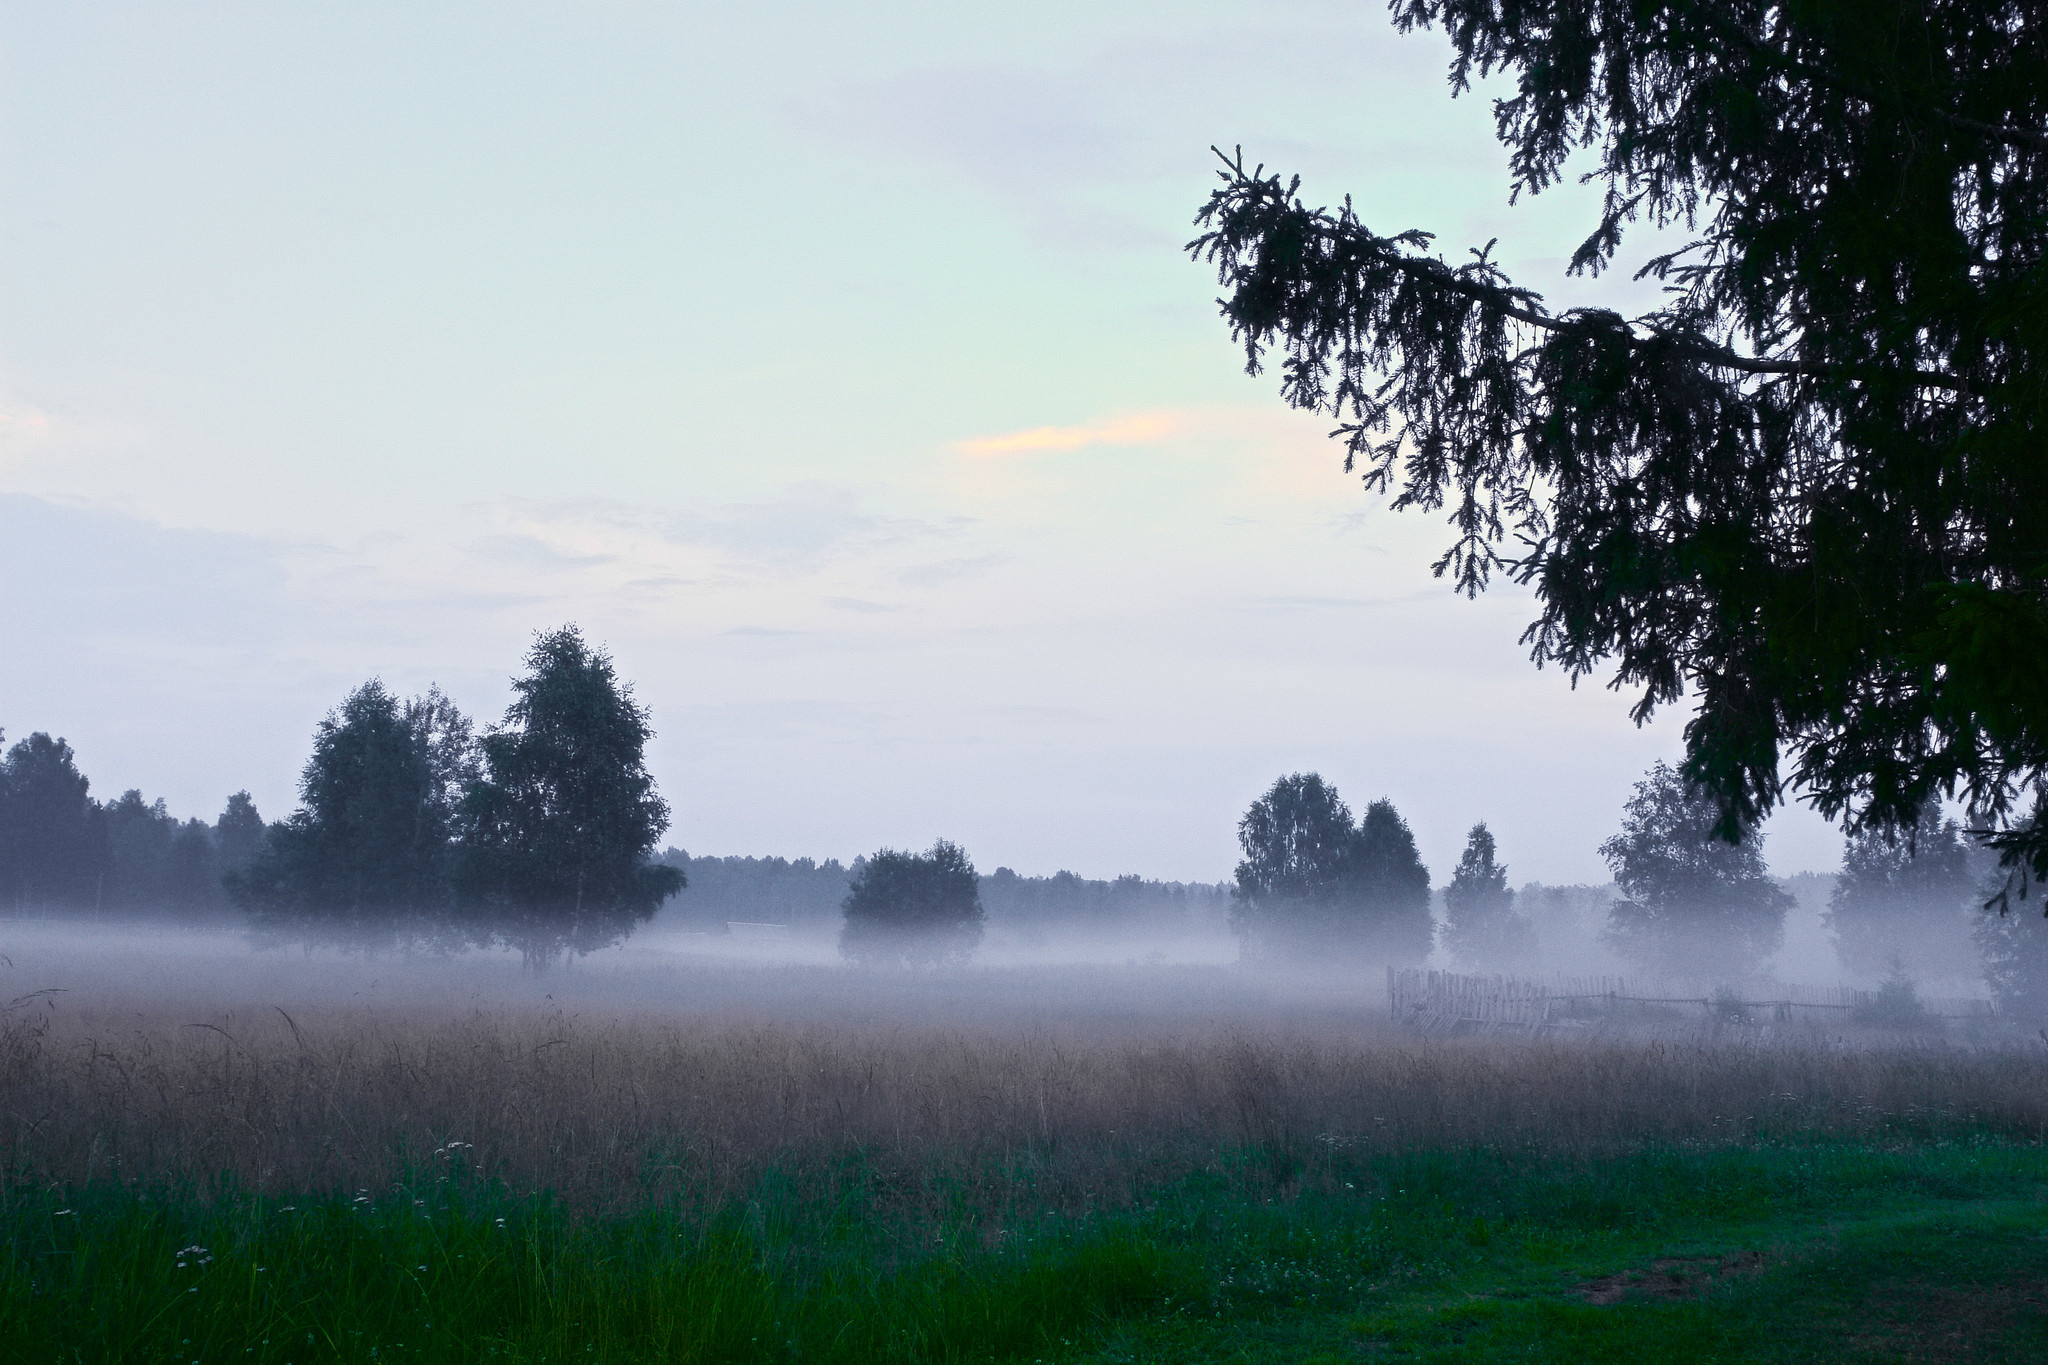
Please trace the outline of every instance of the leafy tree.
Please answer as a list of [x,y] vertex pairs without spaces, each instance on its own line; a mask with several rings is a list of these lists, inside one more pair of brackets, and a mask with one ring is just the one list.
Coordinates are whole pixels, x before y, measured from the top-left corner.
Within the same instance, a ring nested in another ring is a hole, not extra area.
[[1733,845],[1717,836],[1718,808],[1713,797],[1661,760],[1637,786],[1625,809],[1623,828],[1599,847],[1625,897],[1611,907],[1607,940],[1627,958],[1672,976],[1691,977],[1752,974],[1782,942],[1784,918],[1794,899],[1767,876],[1761,852],[1762,837],[1753,833]]
[[1255,801],[1240,821],[1238,835],[1243,857],[1235,871],[1240,932],[1252,939],[1271,936],[1274,920],[1300,913],[1305,907],[1337,901],[1347,895],[1355,866],[1356,830],[1351,811],[1335,790],[1316,773],[1297,773],[1277,779],[1265,795]]
[[1440,24],[1455,48],[1451,88],[1496,71],[1516,84],[1493,108],[1517,194],[1543,192],[1584,154],[1605,205],[1570,269],[1597,275],[1638,225],[1683,229],[1687,241],[1640,272],[1668,285],[1662,306],[1633,320],[1595,306],[1554,312],[1480,251],[1456,266],[1431,253],[1427,232],[1375,233],[1353,206],[1310,208],[1295,182],[1229,161],[1189,250],[1219,269],[1223,312],[1254,373],[1277,347],[1286,401],[1336,418],[1351,467],[1400,506],[1447,513],[1455,538],[1436,568],[1469,596],[1499,570],[1535,587],[1542,611],[1525,636],[1536,660],[1582,676],[1611,659],[1640,719],[1692,692],[1685,772],[1710,795],[1717,833],[1734,840],[1784,798],[1780,763],[1828,816],[1904,830],[1937,793],[1959,794],[2002,826],[2003,852],[2048,877],[2048,828],[2015,820],[2013,802],[2048,770],[2048,384],[2048,6],[2026,0],[1392,0],[1402,30]]
[[924,854],[885,848],[856,863],[843,905],[844,919],[839,945],[842,956],[861,964],[927,966],[964,963],[984,936],[985,918],[979,895],[979,878],[968,856],[959,846],[941,838]]
[[1428,951],[1432,934],[1427,870],[1422,866],[1410,831],[1389,801],[1375,801],[1357,826],[1337,792],[1316,773],[1283,776],[1249,809],[1238,826],[1243,859],[1237,866],[1233,922],[1248,952],[1280,958],[1328,958],[1332,953],[1354,958],[1421,959]]
[[1535,949],[1534,927],[1526,916],[1514,912],[1514,893],[1507,885],[1507,867],[1496,862],[1496,842],[1483,821],[1470,830],[1466,847],[1445,893],[1444,945],[1455,958],[1472,965],[1495,968],[1527,964]]
[[[467,740],[468,724],[436,690],[405,704],[374,678],[351,693],[316,729],[313,753],[300,778],[301,808],[274,829],[242,869],[226,875],[230,894],[274,926],[311,916],[337,932],[383,931],[399,919],[447,904],[454,816],[460,783],[472,768],[456,751]],[[237,811],[231,800],[237,835],[244,838],[255,810]]]
[[573,625],[539,635],[525,659],[529,672],[512,683],[516,696],[501,725],[481,738],[483,775],[471,785],[463,804],[464,842],[458,887],[468,905],[488,916],[498,934],[520,947],[531,965],[543,966],[564,951],[587,952],[615,941],[685,884],[680,870],[651,861],[669,815],[644,764],[644,746],[652,734],[647,716],[605,652],[589,647]]
[[1825,915],[1842,962],[1853,971],[1870,976],[1891,972],[1896,964],[1907,962],[1920,977],[1961,977],[1975,974],[1976,954],[1967,932],[1981,870],[1973,865],[1973,845],[1955,820],[1943,820],[1938,804],[1929,803],[1910,831],[1895,836],[1873,829],[1850,836]]
[[96,909],[100,904],[101,880],[105,870],[105,829],[97,805],[90,799],[90,781],[77,769],[73,749],[62,739],[37,731],[8,750],[0,769],[0,895],[19,909],[44,908]]

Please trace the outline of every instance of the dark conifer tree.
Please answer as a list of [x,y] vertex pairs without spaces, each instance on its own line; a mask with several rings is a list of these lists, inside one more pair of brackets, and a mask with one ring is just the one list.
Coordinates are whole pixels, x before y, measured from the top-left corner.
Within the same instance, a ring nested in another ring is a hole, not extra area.
[[1360,822],[1356,871],[1353,883],[1360,911],[1359,936],[1350,944],[1353,954],[1375,962],[1417,963],[1427,956],[1433,943],[1434,929],[1430,906],[1430,877],[1420,858],[1413,834],[1390,801],[1382,799],[1370,803]]
[[1517,194],[1544,191],[1583,157],[1606,202],[1570,266],[1592,275],[1613,264],[1636,223],[1682,229],[1687,245],[1650,260],[1642,273],[1669,284],[1662,307],[1632,320],[1598,306],[1555,310],[1505,276],[1486,248],[1452,265],[1420,230],[1380,235],[1354,206],[1312,208],[1292,182],[1232,158],[1189,249],[1219,268],[1223,312],[1253,371],[1277,348],[1285,400],[1332,416],[1369,488],[1395,493],[1395,506],[1448,513],[1454,541],[1436,569],[1471,594],[1500,569],[1535,588],[1541,613],[1526,635],[1536,658],[1579,676],[1613,661],[1638,717],[1690,696],[1685,772],[1709,794],[1722,838],[1753,828],[1794,787],[1829,815],[1905,830],[1937,793],[1957,794],[2005,824],[2001,847],[2048,878],[2048,828],[2017,823],[2016,800],[2048,771],[2048,311],[2048,2],[2022,0],[1392,0],[1400,28],[1439,25],[1455,50],[1451,87],[1497,72],[1517,85],[1493,110]]
[[1445,893],[1444,947],[1462,964],[1494,970],[1527,969],[1535,950],[1534,927],[1526,916],[1514,912],[1514,892],[1507,886],[1507,868],[1496,861],[1496,841],[1483,821],[1470,830],[1466,847]]

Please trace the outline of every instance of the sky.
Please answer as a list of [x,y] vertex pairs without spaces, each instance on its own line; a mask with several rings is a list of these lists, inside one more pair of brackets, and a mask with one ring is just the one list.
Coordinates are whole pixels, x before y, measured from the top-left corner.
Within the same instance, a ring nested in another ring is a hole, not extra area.
[[[1484,819],[1516,881],[1604,882],[1598,849],[1647,766],[1681,754],[1682,707],[1639,730],[1606,680],[1535,670],[1518,640],[1534,604],[1511,585],[1467,602],[1428,572],[1449,534],[1433,517],[1392,513],[1345,472],[1327,420],[1285,409],[1272,375],[1249,376],[1216,311],[1216,277],[1184,253],[1223,146],[1301,179],[1312,201],[1352,200],[1374,230],[1426,229],[1450,258],[1497,237],[1496,259],[1553,305],[1649,306],[1625,269],[1591,282],[1561,274],[1597,203],[1576,184],[1513,204],[1484,86],[1453,99],[1440,34],[1398,34],[1376,2],[958,3],[0,4],[0,727],[64,735],[103,798],[132,787],[203,817],[244,787],[272,819],[287,814],[320,716],[369,676],[409,694],[436,682],[480,722],[499,718],[534,632],[571,622],[608,648],[654,716],[649,764],[675,817],[667,841],[695,853],[839,857],[954,838],[982,868],[1213,881],[1230,875],[1241,812],[1281,773],[1318,770],[1354,805],[1393,799],[1439,882]],[[1839,836],[1798,808],[1771,821],[1765,855],[1779,873],[1834,868]]]

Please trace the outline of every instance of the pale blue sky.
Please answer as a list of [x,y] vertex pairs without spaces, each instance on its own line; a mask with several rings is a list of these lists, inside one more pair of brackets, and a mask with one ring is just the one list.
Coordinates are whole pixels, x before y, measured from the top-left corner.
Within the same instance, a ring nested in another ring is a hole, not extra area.
[[[1512,207],[1484,98],[1450,99],[1440,38],[1396,35],[1377,3],[869,4],[0,5],[0,639],[0,726],[67,734],[103,796],[132,785],[205,815],[241,785],[282,816],[317,717],[367,675],[411,691],[436,680],[479,718],[495,718],[530,632],[572,619],[610,647],[656,715],[653,764],[691,851],[838,855],[953,836],[984,866],[1210,879],[1228,874],[1237,814],[1279,772],[1318,768],[1355,803],[1392,796],[1441,880],[1474,819],[1490,821],[1516,879],[1602,880],[1596,849],[1644,766],[1678,750],[1680,715],[1639,733],[1615,695],[1530,669],[1516,640],[1530,605],[1511,591],[1467,604],[1428,579],[1442,527],[1383,511],[1345,476],[1324,422],[1283,410],[1270,378],[1247,379],[1213,309],[1214,277],[1181,254],[1219,142],[1302,176],[1312,197],[1353,195],[1373,226],[1435,230],[1451,254],[1498,236],[1502,261],[1555,302],[1642,302],[1640,287],[1557,278],[1591,208],[1576,187]],[[1781,872],[1834,864],[1833,833],[1802,814],[1777,823],[1769,856]]]

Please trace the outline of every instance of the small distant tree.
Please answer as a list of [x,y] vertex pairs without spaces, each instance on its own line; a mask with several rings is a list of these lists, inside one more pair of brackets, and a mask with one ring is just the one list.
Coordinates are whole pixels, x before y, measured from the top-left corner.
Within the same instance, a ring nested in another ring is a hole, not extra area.
[[1929,802],[1908,831],[1890,832],[1873,827],[1852,834],[1845,845],[1843,862],[1825,914],[1840,959],[1848,969],[1870,977],[1891,971],[1895,963],[1909,962],[1920,976],[1967,976],[1978,966],[1968,935],[1969,915],[1976,907],[1978,873],[1972,865],[1989,854],[1979,855],[1956,821],[1943,819],[1938,804]]
[[526,657],[527,674],[513,682],[515,698],[502,723],[480,740],[483,770],[463,802],[464,839],[458,882],[466,906],[485,917],[497,935],[523,950],[530,966],[544,966],[565,951],[588,952],[615,942],[685,884],[683,872],[652,860],[670,819],[643,759],[652,732],[647,711],[634,700],[631,685],[620,680],[608,654],[587,644],[574,625],[540,635]]
[[1606,937],[1612,947],[1635,962],[1670,975],[1691,977],[1753,974],[1782,942],[1784,918],[1794,899],[1769,878],[1761,853],[1762,835],[1751,833],[1735,845],[1717,837],[1718,807],[1712,795],[1688,782],[1679,772],[1658,761],[1626,806],[1622,830],[1599,847],[1625,897],[1612,906]]
[[839,945],[842,956],[863,965],[930,966],[965,963],[983,937],[986,921],[979,894],[979,876],[962,848],[942,838],[923,854],[885,848],[856,863],[843,905],[844,919]]
[[1349,959],[1420,960],[1430,947],[1429,881],[1409,830],[1389,801],[1375,801],[1357,825],[1335,789],[1314,772],[1282,777],[1248,809],[1238,828],[1243,859],[1237,866],[1232,923],[1249,954],[1275,958],[1328,960],[1333,953]]
[[1419,962],[1428,955],[1434,939],[1429,872],[1421,860],[1412,831],[1388,799],[1372,801],[1360,822],[1355,893],[1361,913],[1360,933],[1351,943],[1352,954],[1374,961]]
[[89,795],[90,781],[77,769],[74,752],[65,740],[37,731],[8,750],[0,768],[0,897],[18,909],[40,908],[97,909],[105,866],[105,830],[100,811]]
[[[457,752],[468,747],[468,723],[437,690],[405,703],[374,678],[354,691],[320,723],[300,782],[301,808],[269,833],[243,867],[226,875],[231,896],[274,927],[312,916],[342,931],[384,929],[396,920],[443,908],[448,903],[455,809],[461,786],[475,764]],[[231,800],[232,829],[238,841],[249,836],[254,807],[239,811]]]
[[1515,892],[1508,887],[1506,867],[1496,862],[1496,841],[1483,821],[1469,831],[1467,844],[1445,894],[1444,946],[1458,960],[1469,965],[1496,969],[1528,964],[1536,946],[1533,926],[1528,918],[1514,911]]

